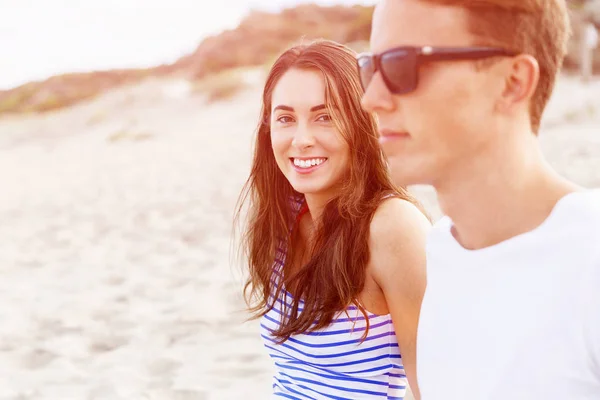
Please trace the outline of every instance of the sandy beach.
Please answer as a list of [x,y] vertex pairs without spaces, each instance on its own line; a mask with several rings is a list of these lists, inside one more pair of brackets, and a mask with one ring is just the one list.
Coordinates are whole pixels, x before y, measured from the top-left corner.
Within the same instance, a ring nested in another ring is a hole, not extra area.
[[[247,322],[241,297],[242,275],[231,248],[232,217],[237,195],[248,173],[253,137],[260,106],[261,82],[255,81],[231,100],[208,104],[203,94],[190,92],[186,82],[156,80],[109,92],[92,101],[68,109],[41,115],[0,117],[0,267],[0,400],[169,400],[266,399],[270,391],[271,365],[259,339],[257,322]],[[600,187],[600,80],[584,87],[576,78],[562,77],[547,112],[540,141],[549,160],[562,174],[586,187]],[[440,214],[430,188],[412,188],[436,219]]]

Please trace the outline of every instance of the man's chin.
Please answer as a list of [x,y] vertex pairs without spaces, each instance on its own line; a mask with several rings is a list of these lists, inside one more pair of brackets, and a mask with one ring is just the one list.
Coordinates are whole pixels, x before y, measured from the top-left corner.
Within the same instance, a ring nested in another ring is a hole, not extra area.
[[430,181],[427,176],[423,173],[422,169],[414,168],[409,165],[405,164],[400,165],[390,162],[390,173],[392,181],[396,186],[404,187],[418,185],[428,184]]

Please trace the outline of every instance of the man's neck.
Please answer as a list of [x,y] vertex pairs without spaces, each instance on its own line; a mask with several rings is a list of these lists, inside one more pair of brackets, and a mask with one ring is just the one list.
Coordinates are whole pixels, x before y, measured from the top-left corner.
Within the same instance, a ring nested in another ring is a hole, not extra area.
[[455,173],[453,178],[436,187],[443,212],[453,220],[453,236],[465,248],[474,250],[491,246],[534,229],[543,223],[550,214],[559,199],[571,192],[578,190],[577,186],[561,177],[546,163],[536,142],[527,142],[526,146],[520,146],[483,157],[461,173]]

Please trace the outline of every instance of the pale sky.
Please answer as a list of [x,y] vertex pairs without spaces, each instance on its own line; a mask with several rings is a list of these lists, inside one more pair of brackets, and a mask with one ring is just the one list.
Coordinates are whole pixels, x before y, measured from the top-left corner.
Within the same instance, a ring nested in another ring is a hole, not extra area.
[[[250,9],[275,10],[310,1],[300,0],[79,0],[0,0],[0,90],[16,86],[31,80],[38,80],[59,73],[97,69],[139,67],[150,66],[173,61],[194,49],[205,36],[235,27]],[[320,4],[374,4],[377,0],[316,0]]]

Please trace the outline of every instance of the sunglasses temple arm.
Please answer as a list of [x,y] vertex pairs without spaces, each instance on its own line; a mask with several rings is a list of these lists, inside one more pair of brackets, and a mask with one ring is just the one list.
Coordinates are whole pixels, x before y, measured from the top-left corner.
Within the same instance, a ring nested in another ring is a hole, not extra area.
[[467,50],[463,48],[458,48],[454,49],[450,48],[439,49],[429,53],[419,52],[418,55],[420,59],[431,61],[441,61],[464,60],[474,60],[496,56],[514,56],[515,54],[511,52],[499,49],[471,49]]

